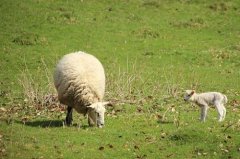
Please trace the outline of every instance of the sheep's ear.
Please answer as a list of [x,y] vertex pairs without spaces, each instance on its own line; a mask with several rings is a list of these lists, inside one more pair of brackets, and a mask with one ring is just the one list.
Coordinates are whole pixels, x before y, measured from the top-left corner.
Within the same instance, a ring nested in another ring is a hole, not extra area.
[[108,101],[109,102],[103,102],[101,103],[105,106],[112,106],[112,103]]
[[195,90],[192,90],[191,94],[192,96],[195,92]]

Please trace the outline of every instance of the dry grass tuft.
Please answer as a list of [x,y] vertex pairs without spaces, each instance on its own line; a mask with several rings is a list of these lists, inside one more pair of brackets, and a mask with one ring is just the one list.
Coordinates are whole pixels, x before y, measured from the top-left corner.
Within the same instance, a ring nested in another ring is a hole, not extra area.
[[37,110],[47,110],[45,109],[52,110],[56,110],[63,111],[63,106],[59,103],[54,86],[53,81],[53,77],[52,73],[47,66],[44,60],[42,58],[41,61],[40,65],[34,74],[30,73],[29,69],[25,63],[25,68],[22,72],[21,77],[19,81],[23,89],[24,99],[24,103],[30,106],[31,106]]

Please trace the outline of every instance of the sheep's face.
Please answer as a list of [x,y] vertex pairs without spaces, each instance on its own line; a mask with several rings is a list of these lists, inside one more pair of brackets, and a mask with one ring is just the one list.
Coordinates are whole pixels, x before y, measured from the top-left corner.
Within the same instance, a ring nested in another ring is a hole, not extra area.
[[[89,106],[90,110],[91,108],[89,115],[90,125],[97,124],[98,127],[101,128],[104,126],[104,115],[106,110],[105,109],[104,105],[108,104],[106,103],[108,102],[99,102],[95,103]],[[92,124],[91,122],[92,120]]]
[[190,100],[191,102],[192,98],[192,97],[195,92],[194,90],[186,90],[184,97],[185,102],[186,101],[189,101]]

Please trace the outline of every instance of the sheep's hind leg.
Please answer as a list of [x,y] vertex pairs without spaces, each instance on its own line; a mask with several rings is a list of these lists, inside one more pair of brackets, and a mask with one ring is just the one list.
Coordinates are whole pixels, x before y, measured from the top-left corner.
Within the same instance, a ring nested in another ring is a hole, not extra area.
[[73,108],[69,106],[67,108],[67,113],[65,122],[67,126],[70,126],[72,123],[72,119],[73,121],[72,116],[72,114]]

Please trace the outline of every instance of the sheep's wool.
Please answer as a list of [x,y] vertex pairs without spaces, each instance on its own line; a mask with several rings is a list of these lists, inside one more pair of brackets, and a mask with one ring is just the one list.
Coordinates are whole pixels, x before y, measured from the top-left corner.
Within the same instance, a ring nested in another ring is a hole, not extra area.
[[75,110],[81,113],[85,114],[87,110],[86,106],[96,102],[102,102],[105,90],[105,76],[103,67],[99,60],[93,56],[89,54],[82,52],[71,53],[66,55],[61,59],[57,65],[54,76],[54,84],[57,90],[59,100],[61,103],[69,106],[75,108]]

